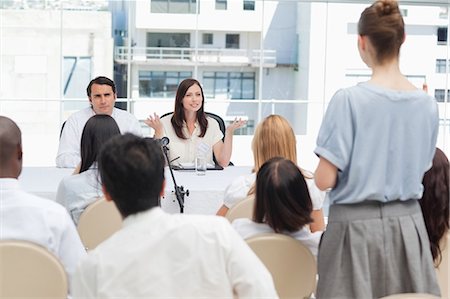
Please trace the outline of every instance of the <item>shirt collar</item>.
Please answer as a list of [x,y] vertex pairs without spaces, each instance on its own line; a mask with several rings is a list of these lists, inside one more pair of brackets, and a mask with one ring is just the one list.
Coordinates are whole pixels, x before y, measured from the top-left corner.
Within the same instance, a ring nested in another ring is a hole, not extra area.
[[159,222],[159,218],[160,219],[166,215],[166,213],[159,207],[155,207],[148,210],[134,214],[130,215],[123,220],[123,227],[131,226],[138,223],[145,221],[148,219],[152,219],[149,221],[155,222]]
[[[112,111],[111,118],[112,116],[115,120],[116,109],[114,106]],[[93,109],[92,104],[90,108],[92,116],[96,115],[95,111]]]
[[[192,136],[194,136],[194,135],[198,136],[200,132],[200,126],[198,120],[198,118],[194,124],[194,130]],[[182,128],[183,132],[184,130],[185,135],[189,137],[190,136],[186,121],[184,121],[184,126]]]
[[12,178],[1,178],[0,181],[0,189],[1,191],[8,190],[15,190],[20,189],[20,187],[18,179]]

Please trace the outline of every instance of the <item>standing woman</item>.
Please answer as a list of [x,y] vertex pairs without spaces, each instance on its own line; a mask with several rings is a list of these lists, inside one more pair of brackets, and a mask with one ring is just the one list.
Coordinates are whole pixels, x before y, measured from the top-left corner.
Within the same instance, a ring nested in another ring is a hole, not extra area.
[[156,115],[150,117],[144,122],[156,131],[154,137],[159,139],[166,135],[169,139],[169,160],[176,160],[181,163],[194,163],[196,154],[199,149],[205,151],[208,163],[214,164],[212,154],[213,152],[219,165],[225,167],[229,165],[232,151],[232,140],[234,131],[244,125],[245,121],[236,119],[226,130],[224,141],[222,141],[223,135],[216,120],[207,116],[204,110],[204,96],[202,88],[198,81],[190,78],[182,81],[179,85],[176,94],[174,112],[171,117],[165,117],[161,119]]
[[327,229],[323,235],[318,255],[318,265],[319,279],[317,289],[317,298],[376,298],[397,293],[419,292],[439,295],[427,233],[419,203],[423,191],[422,176],[430,168],[434,153],[438,130],[438,112],[435,100],[409,82],[401,73],[399,67],[399,51],[405,37],[403,20],[397,2],[390,0],[377,1],[362,12],[358,25],[358,47],[361,58],[372,70],[372,78],[368,81],[336,92],[330,102],[320,130],[315,151],[320,159],[315,175],[316,184],[321,190],[332,189],[329,193],[330,208]]

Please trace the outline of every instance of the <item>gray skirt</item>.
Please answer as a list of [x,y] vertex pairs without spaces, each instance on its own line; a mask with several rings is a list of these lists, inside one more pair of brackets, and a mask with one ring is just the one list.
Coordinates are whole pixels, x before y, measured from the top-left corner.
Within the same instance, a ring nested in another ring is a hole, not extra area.
[[327,229],[324,233],[319,247],[318,260],[318,271],[319,277],[316,294],[318,298],[377,298],[391,294],[404,293],[428,293],[440,296],[439,287],[437,283],[428,237],[420,206],[417,200],[409,200],[404,202],[398,201],[387,203],[371,201],[355,204],[340,205],[336,204],[330,206]]

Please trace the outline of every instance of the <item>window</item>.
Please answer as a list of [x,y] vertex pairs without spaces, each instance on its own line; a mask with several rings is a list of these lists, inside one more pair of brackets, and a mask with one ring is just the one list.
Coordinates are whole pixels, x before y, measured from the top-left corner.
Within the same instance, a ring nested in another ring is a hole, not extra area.
[[448,17],[448,7],[440,7],[439,18],[443,19],[447,19]]
[[203,33],[202,38],[202,43],[205,45],[212,45],[213,43],[213,34],[211,33]]
[[63,89],[64,97],[75,98],[84,98],[85,96],[86,82],[89,82],[91,79],[91,57],[64,57],[64,65],[63,69],[64,83]]
[[255,72],[203,72],[203,85],[204,93],[206,98],[218,98],[241,99],[255,99]]
[[[435,89],[435,91],[434,95],[436,99],[437,102],[445,102],[445,90],[443,89]],[[450,92],[450,90],[447,90],[447,98],[449,98]]]
[[444,59],[436,59],[436,73],[445,73],[446,71],[446,60]]
[[192,77],[192,72],[171,72],[149,71],[139,71],[139,93],[140,97],[160,97],[164,98],[175,97],[176,91],[179,83],[184,79]]
[[215,0],[215,9],[218,10],[226,10],[227,8],[227,0]]
[[169,13],[190,14],[196,14],[196,0],[151,0],[151,13]]
[[239,34],[226,34],[226,48],[237,49],[239,49]]
[[255,1],[253,0],[244,0],[243,3],[243,9],[246,10],[255,10]]
[[190,33],[155,33],[147,32],[147,47],[157,47],[186,48],[190,47]]
[[440,45],[446,45],[447,43],[447,27],[439,27],[437,30],[437,43]]

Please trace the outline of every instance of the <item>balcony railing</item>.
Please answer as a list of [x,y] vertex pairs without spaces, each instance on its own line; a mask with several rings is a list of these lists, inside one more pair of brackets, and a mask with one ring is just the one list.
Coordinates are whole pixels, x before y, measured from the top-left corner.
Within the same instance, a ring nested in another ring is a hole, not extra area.
[[[249,66],[258,67],[261,59],[264,67],[276,67],[276,50],[263,50],[261,56],[261,50],[257,49],[219,49],[207,48],[209,49],[177,48],[149,47],[131,47],[130,62],[137,64],[151,64],[155,65],[162,64],[171,64],[169,63],[191,65],[197,64],[204,65],[224,65]],[[119,63],[128,63],[128,47],[115,47],[115,60]]]

